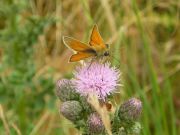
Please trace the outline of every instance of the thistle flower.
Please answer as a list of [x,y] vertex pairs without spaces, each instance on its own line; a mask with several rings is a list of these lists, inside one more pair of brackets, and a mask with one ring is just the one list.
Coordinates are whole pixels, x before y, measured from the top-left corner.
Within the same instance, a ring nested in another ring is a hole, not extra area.
[[81,114],[83,109],[82,108],[79,102],[77,101],[67,101],[63,103],[60,108],[60,111],[63,116],[69,120],[72,120],[70,121],[74,122],[81,119]]
[[120,118],[121,119],[127,121],[132,121],[137,120],[140,116],[142,109],[142,104],[140,100],[135,98],[132,98],[122,104],[120,107],[118,114],[118,115]]
[[63,79],[58,81],[57,82],[56,94],[62,102],[63,101],[73,100],[77,99],[79,95],[78,94],[77,92],[76,94],[75,88],[74,88],[72,83],[71,80]]
[[105,100],[105,99],[110,93],[114,92],[119,84],[118,85],[120,74],[120,72],[114,67],[110,67],[110,64],[108,63],[102,64],[95,62],[89,65],[90,64],[87,64],[85,65],[77,68],[75,73],[74,74],[75,78],[73,79],[73,83],[75,87],[77,92],[84,96],[86,96],[93,93],[93,94],[97,95],[99,99],[101,99]]
[[89,116],[87,121],[88,129],[90,134],[95,134],[102,133],[103,132],[105,128],[102,121],[100,117],[97,113],[91,113],[93,114],[89,114],[91,115]]

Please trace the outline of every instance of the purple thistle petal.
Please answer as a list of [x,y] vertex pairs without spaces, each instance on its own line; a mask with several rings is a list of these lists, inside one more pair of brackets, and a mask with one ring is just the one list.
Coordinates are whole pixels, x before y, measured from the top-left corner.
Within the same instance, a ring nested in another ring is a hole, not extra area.
[[73,79],[73,83],[75,87],[77,92],[81,94],[82,96],[86,96],[91,93],[96,94],[99,98],[104,100],[106,97],[116,90],[116,88],[117,88],[120,76],[120,71],[118,70],[114,67],[110,67],[110,64],[108,63],[102,64],[95,62],[90,65],[88,64],[84,65],[77,68],[74,74],[75,78]]

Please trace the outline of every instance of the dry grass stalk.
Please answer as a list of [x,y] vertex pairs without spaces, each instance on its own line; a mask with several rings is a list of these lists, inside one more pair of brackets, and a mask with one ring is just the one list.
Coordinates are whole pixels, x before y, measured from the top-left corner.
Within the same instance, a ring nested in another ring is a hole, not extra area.
[[88,101],[94,108],[100,116],[107,132],[109,135],[112,135],[111,128],[111,124],[109,114],[105,106],[100,106],[99,101],[97,97],[98,96],[96,96],[92,94],[93,95],[89,95],[88,100]]
[[9,126],[4,114],[3,109],[1,103],[0,106],[0,118],[2,121],[5,129],[6,135],[10,135],[10,131]]

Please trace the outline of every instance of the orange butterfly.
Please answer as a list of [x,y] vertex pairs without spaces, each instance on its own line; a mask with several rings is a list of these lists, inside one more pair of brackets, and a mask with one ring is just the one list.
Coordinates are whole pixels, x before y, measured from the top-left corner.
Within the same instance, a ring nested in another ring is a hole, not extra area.
[[69,62],[74,62],[82,60],[86,58],[94,57],[109,56],[109,45],[104,43],[104,42],[98,30],[98,29],[97,25],[94,25],[91,36],[90,35],[90,40],[89,45],[88,45],[77,40],[73,38],[65,36],[63,38],[64,44],[71,49],[77,52],[77,53],[72,55],[70,58]]

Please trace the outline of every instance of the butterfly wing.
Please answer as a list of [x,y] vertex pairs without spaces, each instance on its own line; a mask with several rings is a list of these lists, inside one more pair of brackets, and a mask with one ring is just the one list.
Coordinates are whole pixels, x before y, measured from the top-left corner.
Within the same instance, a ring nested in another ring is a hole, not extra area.
[[69,62],[74,62],[85,59],[86,58],[93,57],[91,56],[96,56],[96,52],[92,47],[85,44],[73,38],[69,37],[65,37],[67,36],[63,37],[64,44],[71,49],[74,49],[72,50],[77,51],[77,53],[71,56]]
[[71,56],[69,62],[74,62],[82,60],[86,58],[92,57],[97,55],[96,54],[96,53],[92,51],[88,51],[90,52],[87,51],[85,52],[78,52],[78,53]]
[[106,47],[102,38],[98,30],[98,29],[97,25],[94,25],[90,39],[90,43],[89,41],[90,46],[93,46],[95,48],[106,48]]
[[71,49],[75,50],[73,51],[79,51],[77,52],[92,50],[92,48],[84,43],[81,42],[75,39],[70,37],[64,36],[63,39],[64,44]]

